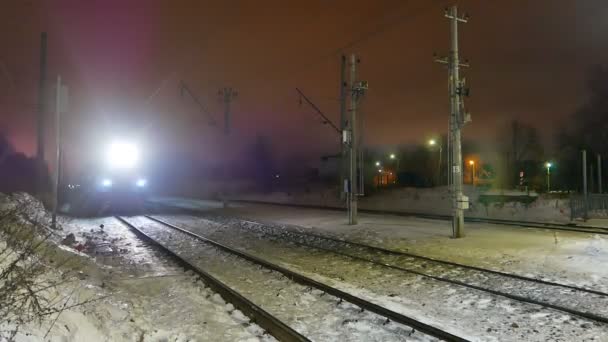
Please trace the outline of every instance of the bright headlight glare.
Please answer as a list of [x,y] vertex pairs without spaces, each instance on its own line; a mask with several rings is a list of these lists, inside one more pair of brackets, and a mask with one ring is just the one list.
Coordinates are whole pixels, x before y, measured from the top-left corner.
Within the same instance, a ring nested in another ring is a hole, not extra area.
[[139,152],[137,148],[134,144],[123,142],[115,142],[110,145],[107,156],[107,160],[110,167],[115,168],[121,168],[126,169],[133,168],[137,163],[139,159]]
[[142,178],[141,178],[136,181],[136,186],[139,187],[145,187],[147,184],[147,180]]
[[103,185],[101,186],[107,187],[111,187],[112,185],[112,181],[109,179],[103,179],[101,183]]

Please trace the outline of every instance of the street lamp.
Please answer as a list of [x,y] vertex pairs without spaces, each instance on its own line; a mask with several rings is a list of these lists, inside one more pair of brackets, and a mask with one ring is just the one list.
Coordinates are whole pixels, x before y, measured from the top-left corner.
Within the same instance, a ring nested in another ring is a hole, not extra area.
[[[396,154],[395,153],[391,153],[389,156],[390,159],[392,160],[396,160],[395,170],[394,170],[396,175],[400,174],[399,173],[400,165],[400,158],[397,158]],[[397,180],[398,179],[395,179],[395,184]]]
[[[439,154],[437,170],[437,184],[438,186],[440,182],[441,172],[442,152],[442,144],[437,142],[439,141],[434,139],[430,139],[427,144],[431,147],[438,145],[438,150]],[[449,186],[449,182],[448,180],[448,184]]]
[[378,161],[376,161],[375,164],[376,166],[380,166],[382,164]]
[[553,166],[551,162],[547,162],[545,163],[546,173],[547,191],[548,192],[550,192],[550,170],[552,166]]
[[474,187],[475,185],[475,161],[473,160],[469,160],[469,165],[470,165],[472,169],[471,176],[471,183]]

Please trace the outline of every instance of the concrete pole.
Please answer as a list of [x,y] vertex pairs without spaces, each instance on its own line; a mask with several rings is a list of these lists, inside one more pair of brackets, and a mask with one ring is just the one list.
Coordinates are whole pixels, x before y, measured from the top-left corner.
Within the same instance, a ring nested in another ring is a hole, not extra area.
[[588,209],[587,178],[587,165],[586,150],[582,150],[582,163],[583,185],[584,205],[585,209],[584,214],[584,218],[586,221],[588,214]]
[[350,107],[351,115],[349,124],[351,137],[350,146],[350,164],[349,179],[350,187],[348,195],[349,199],[349,224],[353,225],[357,224],[357,192],[357,158],[358,154],[357,150],[358,146],[358,137],[356,116],[357,108],[357,98],[358,96],[356,88],[356,74],[357,58],[355,54],[352,54],[350,58],[351,67],[350,72],[350,88],[351,92],[350,103]]
[[599,154],[597,154],[597,161],[598,179],[598,193],[603,193],[602,180],[602,162],[601,155]]
[[583,184],[583,193],[586,199],[587,195],[587,165],[586,150],[582,150],[582,164]]
[[451,71],[448,67],[448,93],[450,97],[450,113],[448,123],[448,133],[446,145],[446,163],[447,187],[453,194],[452,181],[452,157],[451,148],[453,144],[453,134],[452,136],[453,128],[453,116],[451,110],[452,79]]
[[[339,94],[340,104],[340,123],[339,127],[342,132],[346,130],[347,123],[346,110],[346,66],[347,62],[345,57],[347,56],[341,55],[340,84]],[[341,148],[341,153],[339,165],[339,187],[341,199],[342,201],[346,200],[345,192],[343,191],[344,183],[347,173],[347,157],[348,157],[346,144],[342,141]],[[349,205],[347,202],[347,206]]]
[[[232,87],[222,88],[221,92],[223,96],[224,108],[224,131],[225,147],[229,146],[230,142],[229,138],[231,130],[231,102],[237,95],[237,93]],[[223,191],[222,198],[223,208],[228,208],[229,206],[226,175],[227,175],[229,171],[227,167],[228,166],[224,166],[224,172],[222,185]]]
[[453,154],[452,167],[454,187],[453,200],[453,238],[459,238],[464,236],[464,212],[461,206],[463,176],[462,169],[463,165],[462,161],[461,138],[461,121],[462,116],[460,112],[461,108],[460,97],[458,90],[460,86],[459,68],[460,64],[458,46],[458,24],[459,20],[457,6],[455,5],[451,7],[450,19],[451,35],[451,55],[449,59],[452,78],[451,107],[451,112],[455,122],[453,133]]

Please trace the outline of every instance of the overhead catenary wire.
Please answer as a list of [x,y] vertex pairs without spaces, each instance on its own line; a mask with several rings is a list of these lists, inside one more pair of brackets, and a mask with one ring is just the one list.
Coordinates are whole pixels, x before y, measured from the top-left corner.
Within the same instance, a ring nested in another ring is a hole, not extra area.
[[332,122],[311,100],[298,88],[296,87],[295,89],[304,100],[322,117],[324,125],[325,124],[329,124],[340,136],[342,133],[341,129],[337,127],[337,125]]

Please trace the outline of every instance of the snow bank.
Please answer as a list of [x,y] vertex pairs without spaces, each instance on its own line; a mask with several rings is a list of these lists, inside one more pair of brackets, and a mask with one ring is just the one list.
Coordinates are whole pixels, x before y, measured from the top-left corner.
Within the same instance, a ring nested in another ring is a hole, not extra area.
[[[41,247],[40,263],[46,267],[46,271],[37,278],[37,282],[51,282],[57,285],[42,293],[43,299],[56,300],[56,306],[61,309],[66,302],[67,309],[47,317],[41,321],[21,325],[14,341],[198,341],[271,341],[275,340],[254,324],[244,322],[232,308],[225,304],[218,304],[210,298],[215,294],[204,286],[196,276],[186,273],[140,240],[125,227],[112,218],[102,218],[90,220],[59,217],[59,224],[62,229],[53,232]],[[26,194],[7,196],[0,194],[0,210],[20,208],[28,219],[11,221],[17,229],[37,231],[41,235],[49,230],[43,226],[33,230],[32,217],[49,218],[41,203]],[[0,342],[3,341],[1,332],[14,330],[16,326],[0,319]],[[0,272],[5,269],[9,259],[0,256]],[[0,235],[0,250],[6,244],[5,236]]]

